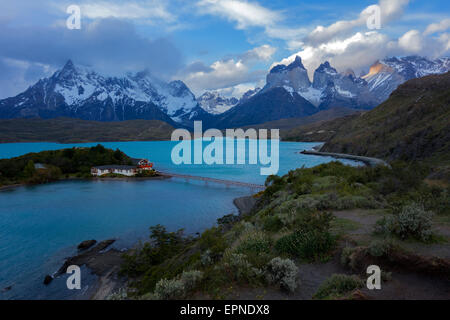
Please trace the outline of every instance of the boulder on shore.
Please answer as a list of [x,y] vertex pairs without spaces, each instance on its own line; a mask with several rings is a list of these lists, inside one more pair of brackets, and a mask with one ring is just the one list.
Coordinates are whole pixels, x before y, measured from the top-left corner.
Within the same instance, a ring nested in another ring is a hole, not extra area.
[[47,285],[51,283],[53,279],[53,277],[49,275],[46,275],[43,282],[45,286],[46,285]]
[[86,240],[82,242],[76,247],[80,250],[85,250],[91,247],[97,243],[97,241],[95,240]]

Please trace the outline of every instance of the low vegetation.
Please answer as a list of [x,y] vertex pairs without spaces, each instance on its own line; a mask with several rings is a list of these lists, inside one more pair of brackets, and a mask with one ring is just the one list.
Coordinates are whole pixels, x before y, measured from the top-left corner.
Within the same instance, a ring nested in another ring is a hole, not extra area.
[[430,240],[432,236],[432,224],[433,212],[424,210],[424,206],[416,203],[414,203],[401,207],[401,209],[394,210],[394,214],[384,217],[378,221],[375,232],[385,235],[395,235],[401,237],[402,239],[413,238],[426,242]]
[[[423,241],[432,234],[430,226],[431,212],[440,217],[449,217],[450,211],[449,188],[432,186],[423,181],[430,171],[426,166],[393,161],[392,168],[349,167],[336,161],[314,167],[294,170],[282,177],[272,176],[267,179],[265,191],[258,194],[258,201],[252,212],[244,217],[228,215],[218,220],[218,224],[195,237],[185,237],[181,231],[169,232],[161,226],[151,228],[150,240],[126,254],[121,273],[130,279],[129,298],[159,298],[176,299],[193,297],[226,298],[239,288],[263,288],[283,291],[289,295],[295,295],[301,287],[298,277],[304,263],[322,263],[331,259],[346,236],[347,222],[341,229],[342,219],[337,222],[332,211],[358,209],[376,209],[385,212],[387,217],[396,217],[393,226],[386,227],[389,232],[384,239],[379,237],[363,250],[358,248],[348,247],[342,250],[342,264],[351,270],[351,264],[367,255],[374,258],[386,257],[393,247],[390,239],[394,236],[400,241],[410,237]],[[357,276],[334,275],[322,285],[315,295],[315,299],[332,299],[341,298],[351,291],[360,287],[361,283]],[[182,284],[184,272],[194,272],[200,276],[196,277],[195,285],[186,290]]]
[[363,281],[357,276],[353,275],[351,276],[343,274],[334,274],[324,282],[319,288],[313,297],[315,299],[332,299],[341,298],[345,295],[356,289],[363,287]]

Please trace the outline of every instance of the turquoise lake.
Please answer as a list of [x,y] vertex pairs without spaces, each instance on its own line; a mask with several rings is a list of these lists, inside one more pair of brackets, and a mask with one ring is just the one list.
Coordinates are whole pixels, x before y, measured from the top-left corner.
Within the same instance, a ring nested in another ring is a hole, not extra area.
[[[82,267],[82,290],[71,291],[65,287],[65,276],[55,279],[48,287],[42,284],[44,276],[56,272],[66,257],[76,254],[76,244],[87,239],[102,240],[112,238],[116,239],[115,248],[128,248],[138,241],[148,236],[148,228],[153,225],[162,224],[172,231],[183,227],[186,233],[199,232],[214,225],[217,219],[229,213],[238,213],[232,199],[252,194],[256,191],[247,188],[173,178],[165,180],[114,181],[67,181],[35,186],[26,186],[0,191],[0,299],[70,299],[85,298],[96,277]],[[106,147],[121,150],[131,157],[151,159],[157,170],[253,183],[263,184],[266,177],[260,175],[260,165],[176,165],[171,162],[171,151],[177,142],[165,141],[149,142],[101,142]],[[318,143],[302,143],[280,142],[280,169],[278,174],[282,175],[293,169],[304,166],[309,167],[334,160],[334,158],[301,155],[299,151],[312,148]],[[93,146],[98,143],[72,144],[42,143],[12,143],[0,145],[0,158],[8,158],[32,152],[77,147]],[[353,165],[358,163],[346,160],[341,162]],[[3,289],[12,286],[8,291]]]

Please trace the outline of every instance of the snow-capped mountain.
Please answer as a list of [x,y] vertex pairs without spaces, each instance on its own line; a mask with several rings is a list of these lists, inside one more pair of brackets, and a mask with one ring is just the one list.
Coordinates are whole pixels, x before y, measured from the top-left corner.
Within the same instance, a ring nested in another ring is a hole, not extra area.
[[315,70],[312,82],[309,78],[307,71],[299,56],[289,65],[278,65],[270,70],[263,89],[256,88],[245,93],[239,100],[235,98],[225,98],[216,92],[207,92],[197,99],[182,81],[163,82],[147,72],[141,72],[120,77],[107,77],[85,67],[76,66],[69,60],[62,69],[57,71],[49,78],[42,79],[17,96],[0,100],[0,118],[44,118],[67,117],[101,121],[116,121],[136,119],[162,120],[174,126],[192,127],[194,120],[202,120],[205,127],[229,127],[242,126],[287,118],[308,116],[320,111],[340,107],[359,109],[371,109],[385,100],[401,84],[410,79],[431,74],[444,73],[450,70],[450,58],[431,60],[414,56],[388,58],[374,63],[367,75],[357,78],[351,69],[341,74],[326,61]]
[[348,72],[344,74],[339,73],[328,62],[324,62],[315,70],[313,82],[311,83],[308,76],[306,68],[302,64],[301,58],[297,56],[293,62],[287,66],[283,65],[278,65],[273,68],[267,76],[267,83],[262,91],[267,91],[277,87],[282,87],[292,95],[296,93],[311,103],[319,109],[327,109],[333,107],[369,108],[374,106],[375,102],[371,98],[365,81],[359,78],[356,78],[352,72]]
[[217,91],[208,91],[202,94],[197,100],[201,107],[207,112],[213,115],[218,115],[223,113],[234,107],[239,104],[243,103],[251,98],[257,94],[262,88],[256,87],[258,88],[248,90],[244,93],[240,99],[238,99],[235,97],[227,98],[223,96]]
[[179,124],[188,125],[206,113],[198,104],[195,97],[183,82],[175,81],[168,83],[157,79],[147,72],[132,73],[120,78],[103,76],[92,70],[75,65],[69,60],[62,69],[54,73],[50,78],[42,79],[22,93],[14,97],[5,99],[0,101],[0,118],[9,118],[32,117],[51,118],[61,116],[74,117],[88,120],[111,121],[116,121],[134,119],[151,119],[162,120],[172,124]]
[[329,109],[335,107],[348,107],[358,109],[371,109],[388,98],[391,92],[395,90],[399,85],[410,79],[421,77],[432,74],[444,73],[450,70],[450,58],[437,59],[432,61],[422,57],[414,56],[399,58],[395,57],[376,62],[371,68],[367,75],[357,78],[351,68],[340,74],[328,61],[321,64],[314,72],[313,82],[311,83],[308,77],[306,68],[302,64],[301,58],[297,56],[290,65],[278,65],[272,68],[267,76],[267,83],[261,92],[265,92],[277,87],[283,88],[291,94],[298,94],[320,109]]
[[219,92],[215,91],[207,91],[199,97],[197,99],[198,102],[203,109],[207,112],[211,114],[220,114],[230,109],[239,103],[238,99],[234,97],[228,98],[222,96]]
[[244,93],[239,101],[239,103],[245,102],[247,100],[251,98],[257,94],[261,89],[262,88],[257,87],[257,88],[249,90]]
[[368,74],[362,77],[368,83],[369,89],[372,92],[379,102],[386,100],[393,91],[401,84],[408,80],[425,76],[432,74],[439,74],[447,72],[450,70],[450,58],[442,58],[434,60],[429,60],[423,57],[415,56],[409,56],[407,57],[393,57],[378,61],[371,66]]
[[269,90],[275,87],[284,87],[288,91],[301,92],[306,90],[311,87],[311,83],[308,76],[307,71],[303,65],[300,57],[297,56],[293,62],[287,66],[283,65],[278,65],[272,68],[266,78],[266,86],[260,91],[264,92]]
[[369,109],[373,108],[388,98],[391,92],[395,90],[398,86],[409,79],[437,73],[443,73],[450,70],[450,58],[444,58],[431,61],[425,58],[417,57],[393,58],[380,61],[373,65],[368,75],[361,77],[356,77],[354,72],[349,69],[341,73],[331,66],[329,62],[324,62],[315,70],[312,83],[310,79],[300,57],[297,56],[290,65],[278,65],[272,68],[266,78],[266,84],[263,89],[246,99],[241,99],[237,105],[219,116],[214,125],[220,127],[232,127],[237,125],[256,124],[285,118],[304,117],[325,110],[342,107],[357,109]]

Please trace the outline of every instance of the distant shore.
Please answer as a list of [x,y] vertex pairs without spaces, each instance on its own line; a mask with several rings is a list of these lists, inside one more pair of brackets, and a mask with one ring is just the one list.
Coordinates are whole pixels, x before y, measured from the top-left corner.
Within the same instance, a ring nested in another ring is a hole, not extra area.
[[365,164],[372,167],[375,167],[379,165],[390,167],[388,163],[381,159],[369,157],[346,154],[337,153],[323,152],[312,150],[304,150],[299,153],[307,155],[325,156],[329,156],[340,159],[345,159],[363,162]]

